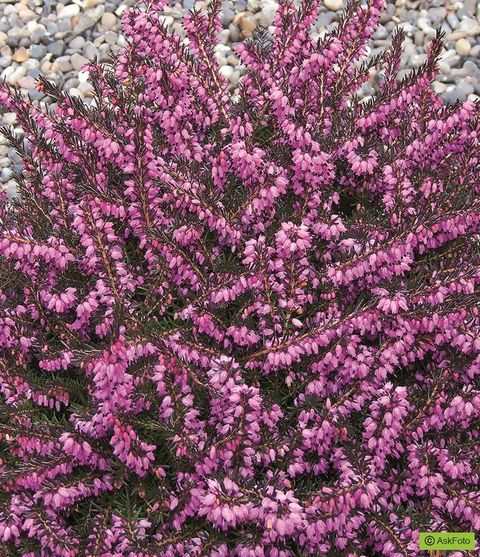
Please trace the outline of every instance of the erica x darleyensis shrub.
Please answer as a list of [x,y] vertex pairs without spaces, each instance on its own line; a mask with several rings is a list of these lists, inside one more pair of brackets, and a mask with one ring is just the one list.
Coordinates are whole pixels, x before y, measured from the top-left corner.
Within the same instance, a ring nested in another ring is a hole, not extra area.
[[[382,0],[350,4],[337,28],[318,41],[308,34],[318,12],[318,1],[306,0],[300,6],[283,1],[277,14],[273,39],[265,31],[238,49],[247,71],[238,98],[233,100],[214,60],[220,1],[185,17],[188,47],[157,20],[164,2],[130,10],[123,18],[129,45],[111,65],[89,67],[97,101],[90,109],[44,80],[39,84],[57,103],[55,111],[38,107],[2,85],[1,102],[18,114],[26,142],[4,130],[23,155],[25,171],[18,177],[20,201],[2,200],[0,219],[0,492],[2,556],[271,556],[418,557],[418,530],[480,531],[479,457],[480,375],[479,300],[479,107],[472,102],[445,107],[430,88],[441,47],[440,35],[432,41],[426,63],[405,80],[396,80],[403,39],[399,32],[384,55],[365,62],[366,45],[378,22]],[[374,67],[380,74],[378,94],[362,103],[355,93]]]

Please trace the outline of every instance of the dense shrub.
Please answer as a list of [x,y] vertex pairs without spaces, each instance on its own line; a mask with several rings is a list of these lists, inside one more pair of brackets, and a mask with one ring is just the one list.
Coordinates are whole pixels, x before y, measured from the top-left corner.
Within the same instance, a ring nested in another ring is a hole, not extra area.
[[[338,26],[319,41],[309,36],[319,2],[280,3],[273,39],[265,30],[238,49],[247,70],[237,99],[233,100],[213,58],[221,4],[216,0],[206,12],[193,11],[185,19],[188,47],[157,20],[164,3],[133,9],[123,17],[128,46],[112,64],[89,66],[97,101],[89,108],[43,79],[38,85],[57,102],[55,110],[39,107],[2,84],[1,103],[17,113],[26,139],[3,130],[24,158],[24,170],[18,179],[19,200],[2,199],[0,215],[0,486],[0,533],[3,555],[42,556],[385,556],[418,557],[418,530],[480,530],[479,460],[480,373],[479,302],[479,107],[472,102],[445,107],[430,88],[441,47],[440,35],[431,42],[427,62],[407,78],[397,80],[403,36],[399,31],[386,54],[368,61],[365,47],[378,22],[382,0],[350,4]],[[369,100],[361,100],[355,92],[376,68],[379,91]]]

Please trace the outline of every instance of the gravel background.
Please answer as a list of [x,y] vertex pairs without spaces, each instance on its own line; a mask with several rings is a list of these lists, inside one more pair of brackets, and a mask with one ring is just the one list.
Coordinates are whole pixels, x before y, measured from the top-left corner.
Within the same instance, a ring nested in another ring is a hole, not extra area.
[[[85,73],[81,71],[83,64],[96,55],[105,62],[110,52],[119,50],[125,42],[120,29],[120,16],[129,6],[136,4],[134,0],[112,1],[92,0],[0,0],[0,78],[16,85],[36,99],[42,100],[43,95],[35,89],[35,78],[41,74],[89,102],[92,90]],[[455,1],[451,0],[389,0],[371,46],[372,55],[388,46],[391,33],[398,24],[407,34],[403,58],[403,73],[425,61],[424,45],[435,33],[436,28],[443,27],[446,32],[446,48],[440,64],[440,73],[434,86],[446,102],[478,98],[480,91],[480,0]],[[233,50],[235,44],[252,34],[257,25],[269,26],[273,20],[277,6],[276,0],[224,0],[222,15],[223,26],[217,51],[221,71],[230,81],[233,92],[242,73],[242,68]],[[11,171],[19,167],[19,161],[14,151],[7,146],[4,138],[0,136],[0,188],[12,189]],[[343,0],[324,0],[315,32],[321,35],[338,17],[343,6]],[[184,11],[193,7],[205,5],[203,1],[186,0],[182,3],[172,3],[165,11],[165,21],[181,33],[181,19]],[[15,126],[15,114],[5,113],[0,116],[0,125],[8,124]],[[365,84],[363,93],[367,95],[372,92],[371,85]]]

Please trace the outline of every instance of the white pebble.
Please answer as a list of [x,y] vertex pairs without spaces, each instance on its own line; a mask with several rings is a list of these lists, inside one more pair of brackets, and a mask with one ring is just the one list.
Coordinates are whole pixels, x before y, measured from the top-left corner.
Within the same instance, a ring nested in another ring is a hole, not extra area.
[[58,17],[59,19],[66,18],[72,18],[75,16],[80,14],[80,8],[78,5],[74,4],[68,4],[70,5],[62,6],[58,13]]
[[324,3],[327,9],[331,11],[338,11],[343,9],[343,0],[324,0]]
[[102,25],[108,29],[110,29],[114,28],[117,22],[117,17],[112,13],[107,12],[103,14],[101,21]]
[[232,75],[234,71],[234,70],[231,66],[225,65],[226,66],[221,66],[219,70],[222,75],[226,78],[229,79]]

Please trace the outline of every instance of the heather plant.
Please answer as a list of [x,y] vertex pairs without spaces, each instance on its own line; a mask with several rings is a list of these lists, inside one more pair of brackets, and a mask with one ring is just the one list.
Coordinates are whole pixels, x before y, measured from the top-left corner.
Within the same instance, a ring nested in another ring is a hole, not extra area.
[[[430,44],[426,62],[404,79],[398,79],[403,35],[398,31],[385,54],[369,59],[367,46],[383,8],[383,0],[351,1],[337,26],[318,40],[309,31],[317,16],[318,0],[281,1],[271,36],[265,29],[237,49],[247,72],[234,99],[214,59],[221,3],[214,0],[206,11],[193,10],[185,18],[186,41],[174,34],[159,20],[164,0],[133,8],[122,17],[128,46],[109,64],[89,64],[96,100],[90,107],[41,78],[38,86],[56,102],[55,109],[37,105],[4,84],[0,87],[1,104],[16,112],[25,137],[2,130],[23,157],[17,199],[2,198],[0,210],[0,554],[9,556],[254,557],[326,556],[331,557],[417,557],[419,531],[480,531],[480,401],[479,106],[471,102],[445,106],[431,88],[442,47],[440,33]],[[378,83],[376,94],[366,101],[356,93],[375,70]]]

